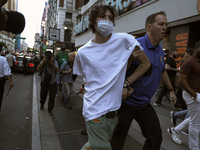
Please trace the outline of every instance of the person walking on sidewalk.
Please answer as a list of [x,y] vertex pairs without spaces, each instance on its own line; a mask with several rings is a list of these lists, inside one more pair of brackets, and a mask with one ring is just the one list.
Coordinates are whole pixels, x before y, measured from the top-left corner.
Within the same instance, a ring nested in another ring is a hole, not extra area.
[[41,81],[40,98],[41,99],[40,102],[41,106],[40,109],[42,110],[44,109],[44,105],[47,97],[48,92],[49,93],[48,110],[50,116],[54,115],[52,113],[52,111],[54,106],[54,102],[57,90],[56,75],[57,72],[59,72],[58,62],[52,59],[53,54],[49,51],[46,51],[42,61],[41,62],[37,67],[37,70],[41,70],[40,74],[41,76]]
[[[60,69],[63,63],[68,60],[68,55],[66,51],[65,52],[66,48],[64,44],[62,44],[61,47],[61,51],[59,51],[56,55],[55,59],[58,63],[59,69]],[[57,80],[57,83],[59,91],[62,91],[62,87],[61,83],[62,79],[62,73],[61,75],[59,71],[56,76]]]
[[24,55],[23,59],[23,63],[24,69],[23,67],[24,75],[27,75],[28,71],[27,68],[28,68],[27,64],[28,66],[28,62],[26,56],[27,55]]
[[190,120],[188,110],[183,110],[181,111],[176,112],[172,111],[170,113],[171,117],[171,121],[172,125],[176,126],[174,125],[176,125],[176,120],[179,118],[184,118],[184,119],[180,124],[175,127],[171,127],[167,129],[168,132],[171,136],[173,141],[177,144],[182,144],[182,142],[180,138],[180,135],[179,135],[181,131],[183,134],[188,134],[189,120]]
[[3,98],[4,88],[6,80],[6,77],[8,77],[9,81],[9,85],[11,89],[13,87],[12,76],[11,70],[7,61],[5,57],[1,56],[0,57],[0,110],[1,112],[1,107]]
[[[169,77],[171,83],[175,92],[176,89],[175,85],[176,79],[176,75],[179,70],[176,66],[176,63],[175,58],[177,58],[177,51],[175,50],[171,50],[169,53],[169,57],[166,59],[165,64],[165,70],[166,70]],[[155,103],[154,102],[154,106],[160,107],[164,107],[165,106],[161,103],[162,101],[163,96],[167,94],[169,91],[168,89],[164,84],[161,90]],[[177,105],[176,107],[178,107]]]
[[[177,101],[180,105],[183,110],[186,110],[187,108],[187,106],[183,98],[182,94],[183,90],[181,85],[179,83],[179,86],[176,92]],[[194,49],[190,48],[188,49],[187,49],[185,53],[185,57],[183,57],[180,61],[180,68],[181,66],[184,61],[185,60],[191,56],[193,55],[193,50]]]
[[179,81],[183,88],[183,98],[186,102],[188,109],[190,117],[189,132],[189,148],[192,150],[198,150],[200,149],[199,144],[200,123],[200,77],[200,41],[199,41],[195,43],[194,50],[194,54],[191,56],[186,60],[184,62],[181,67],[180,72],[180,76]]
[[8,51],[6,53],[5,59],[6,58],[11,70],[12,73],[13,71],[13,66],[14,58],[12,54]]
[[[149,69],[150,63],[142,48],[138,42],[134,37],[128,34],[124,33],[111,33],[114,29],[114,17],[115,15],[112,7],[99,5],[94,7],[91,11],[89,16],[90,26],[95,34],[95,37],[84,45],[78,51],[74,62],[73,73],[78,75],[84,77],[86,83],[84,87],[86,92],[84,95],[83,109],[82,113],[85,119],[88,136],[88,141],[82,148],[82,150],[88,150],[86,149],[97,150],[111,150],[112,148],[110,142],[113,132],[118,121],[118,109],[120,108],[121,104],[122,97],[125,98],[133,91],[129,87],[130,84],[135,81]],[[131,62],[131,59],[137,58],[140,64],[137,70],[125,81],[125,74],[127,67],[129,56]]]
[[[161,11],[162,12],[154,13],[147,17],[145,25],[146,29],[146,35],[143,37],[137,39],[143,48],[151,63],[151,68],[141,77],[137,81],[129,86],[134,89],[133,93],[129,97],[122,101],[122,105],[119,111],[119,122],[116,128],[111,141],[112,146],[113,150],[122,150],[127,135],[133,119],[137,121],[141,129],[143,135],[146,139],[144,144],[143,149],[154,150],[159,150],[162,140],[162,136],[160,124],[156,113],[150,102],[160,83],[161,77],[167,88],[171,91],[170,94],[174,104],[176,101],[176,97],[166,71],[164,67],[164,52],[161,46],[160,47],[160,42],[164,37],[167,30],[167,21],[165,12]],[[136,69],[138,65],[138,61],[136,59],[130,66],[127,71],[126,78],[127,80],[130,74],[132,74]]]
[[69,53],[68,56],[69,60],[64,62],[61,67],[60,70],[61,75],[62,73],[62,88],[63,92],[61,92],[65,95],[63,95],[64,99],[64,107],[68,109],[71,109],[72,107],[70,100],[70,96],[73,85],[73,81],[72,74],[73,65],[75,57],[75,53],[73,52]]

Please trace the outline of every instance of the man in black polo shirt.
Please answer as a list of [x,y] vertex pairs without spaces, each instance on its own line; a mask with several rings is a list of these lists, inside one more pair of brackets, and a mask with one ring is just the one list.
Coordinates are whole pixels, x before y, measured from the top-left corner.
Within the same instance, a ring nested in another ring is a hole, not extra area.
[[[175,58],[177,58],[177,51],[175,50],[171,50],[169,53],[169,57],[166,59],[165,64],[165,69],[167,72],[171,83],[173,87],[172,91],[173,89],[175,92],[175,85],[176,77],[176,73],[180,70],[176,67],[176,63]],[[154,104],[154,106],[161,107],[165,107],[163,106],[165,105],[161,104],[163,96],[168,92],[169,92],[169,91],[165,85],[164,84],[158,96],[157,100]]]

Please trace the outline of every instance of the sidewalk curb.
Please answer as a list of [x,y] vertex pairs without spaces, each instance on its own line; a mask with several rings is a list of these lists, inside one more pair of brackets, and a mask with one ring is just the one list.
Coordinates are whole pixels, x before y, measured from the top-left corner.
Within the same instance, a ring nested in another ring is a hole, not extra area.
[[32,144],[31,149],[34,150],[41,150],[41,146],[40,131],[39,119],[38,112],[38,105],[36,86],[36,78],[34,73],[33,78],[33,91],[32,106]]

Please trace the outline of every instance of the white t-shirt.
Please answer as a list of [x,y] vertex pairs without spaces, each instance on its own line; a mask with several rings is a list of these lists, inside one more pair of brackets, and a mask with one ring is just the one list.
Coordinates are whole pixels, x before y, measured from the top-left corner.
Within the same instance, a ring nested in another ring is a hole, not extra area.
[[0,77],[9,76],[11,75],[11,70],[8,63],[6,58],[2,56],[0,56]]
[[74,62],[73,73],[78,75],[84,77],[86,82],[85,89],[87,91],[84,95],[83,111],[82,113],[86,121],[88,121],[100,117],[108,112],[117,110],[120,108],[121,104],[123,88],[123,84],[125,79],[125,75],[127,64],[128,59],[136,45],[140,47],[141,50],[143,50],[138,41],[132,36],[128,34],[124,33],[112,33],[111,37],[106,43],[100,44],[95,43],[91,40],[84,45],[78,51]]

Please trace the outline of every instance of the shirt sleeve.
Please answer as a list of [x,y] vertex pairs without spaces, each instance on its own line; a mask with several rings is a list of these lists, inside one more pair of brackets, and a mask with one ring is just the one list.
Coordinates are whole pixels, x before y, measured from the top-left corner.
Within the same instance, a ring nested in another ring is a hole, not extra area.
[[82,76],[83,78],[84,75],[82,71],[83,71],[81,65],[80,57],[80,53],[78,52],[75,58],[74,64],[73,67],[73,74],[75,74],[79,76]]
[[54,65],[59,68],[58,63],[55,59]]
[[[129,34],[127,34],[126,38],[127,36],[128,45],[128,49],[132,51],[133,51],[134,49],[138,52],[139,51],[144,51],[143,47],[141,46],[139,42],[135,39],[135,37]],[[135,49],[136,46],[140,49]]]
[[4,64],[4,73],[6,76],[10,76],[11,74],[11,70],[7,61],[5,59]]
[[191,70],[191,68],[190,61],[185,60],[185,61],[181,66],[180,72],[178,73],[183,74],[189,74]]

